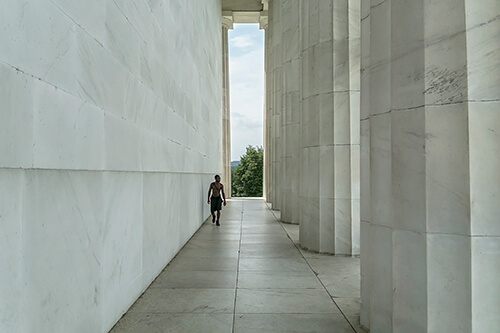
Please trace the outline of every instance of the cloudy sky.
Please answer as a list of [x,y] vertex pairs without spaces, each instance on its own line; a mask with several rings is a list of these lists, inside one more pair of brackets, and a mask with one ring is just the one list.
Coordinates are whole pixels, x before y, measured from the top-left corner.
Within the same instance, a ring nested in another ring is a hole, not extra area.
[[264,96],[264,31],[259,29],[257,24],[234,24],[234,29],[229,30],[230,87],[231,127],[232,161],[239,160],[240,156],[244,154],[248,145],[258,146],[262,146],[263,140],[263,118]]

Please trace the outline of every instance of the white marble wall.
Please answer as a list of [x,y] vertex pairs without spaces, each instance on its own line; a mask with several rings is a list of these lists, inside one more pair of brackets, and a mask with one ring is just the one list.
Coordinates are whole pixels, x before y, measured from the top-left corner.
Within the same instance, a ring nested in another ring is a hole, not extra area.
[[492,56],[500,51],[500,2],[492,0],[483,2],[463,1],[389,1],[374,0],[363,4],[362,25],[363,34],[362,133],[362,189],[369,192],[362,195],[361,273],[362,277],[362,323],[373,332],[483,332],[500,325],[498,310],[500,306],[500,234],[498,226],[500,183],[498,172],[500,165],[499,114],[500,84],[500,58]]
[[0,12],[0,200],[0,332],[107,332],[197,229],[208,214],[205,195],[213,174],[221,172],[221,134],[222,64],[220,2],[216,0],[183,1],[179,0],[157,1],[3,0]]

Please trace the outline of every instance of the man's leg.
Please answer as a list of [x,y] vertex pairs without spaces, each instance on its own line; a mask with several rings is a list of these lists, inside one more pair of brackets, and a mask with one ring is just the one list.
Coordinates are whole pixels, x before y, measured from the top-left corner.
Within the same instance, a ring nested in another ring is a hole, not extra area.
[[219,219],[220,221],[220,210],[218,210],[217,213],[217,218],[216,225],[219,226],[220,226]]
[[214,201],[215,199],[213,196],[210,201],[210,205],[212,218],[212,223],[216,222],[215,221],[215,216],[216,206]]

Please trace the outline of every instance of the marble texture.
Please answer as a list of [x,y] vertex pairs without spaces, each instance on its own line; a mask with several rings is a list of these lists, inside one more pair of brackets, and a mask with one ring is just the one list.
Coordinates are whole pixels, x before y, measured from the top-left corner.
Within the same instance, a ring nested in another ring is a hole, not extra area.
[[107,332],[190,238],[210,213],[205,196],[214,174],[221,173],[222,121],[222,63],[220,2],[215,0],[186,3],[182,1],[92,1],[42,0],[37,2],[8,0],[2,3],[0,14],[0,105],[0,144],[1,212],[2,258],[3,271],[0,276],[0,331],[13,332],[49,331],[82,332]]
[[376,32],[372,32],[371,21],[371,1],[361,1],[361,27],[360,50],[361,54],[360,61],[361,70],[360,97],[360,185],[360,282],[361,303],[360,314],[360,324],[370,328],[370,316],[371,310],[370,306],[372,260],[370,248],[371,230],[370,226],[372,221],[371,210],[371,201],[377,197],[371,197],[372,154],[371,124],[370,115],[372,108],[370,88],[371,90],[371,73],[370,69],[371,59],[371,34]]
[[0,272],[0,279],[4,282],[0,284],[0,331],[9,332],[18,332],[22,330],[21,312],[23,300],[19,297],[22,291],[23,281],[22,277],[24,268],[22,262],[22,254],[23,244],[22,233],[23,227],[21,199],[23,192],[24,173],[17,172],[16,170],[8,170],[2,169],[0,172],[0,207],[0,262],[3,268]]
[[500,227],[498,221],[498,217],[500,213],[500,205],[498,205],[498,198],[500,179],[498,171],[500,167],[500,142],[499,138],[500,132],[500,115],[498,111],[500,107],[500,100],[496,102],[470,102],[468,106],[470,137],[469,145],[470,149],[470,159],[478,162],[470,164],[470,174],[471,180],[470,199],[474,204],[471,208],[471,234],[475,236],[500,236]]
[[272,193],[273,189],[272,180],[272,157],[271,153],[272,137],[271,133],[272,127],[272,119],[271,96],[272,90],[271,83],[272,75],[270,75],[271,71],[271,31],[268,24],[265,25],[264,48],[264,57],[265,87],[263,123],[263,196],[268,203],[272,203]]
[[135,296],[142,291],[142,231],[142,215],[143,209],[142,196],[142,176],[139,172],[132,175],[125,173],[113,173],[104,174],[103,187],[103,199],[105,209],[104,216],[102,276],[104,282],[103,289],[103,327],[108,327],[118,320],[121,315],[113,310],[121,304],[132,305]]
[[452,1],[370,1],[362,4],[361,105],[362,154],[361,211],[361,324],[375,332],[410,332],[437,331],[478,332],[498,326],[498,318],[489,311],[498,308],[498,279],[483,270],[486,261],[493,271],[500,255],[497,246],[498,226],[496,222],[499,185],[498,176],[498,139],[497,135],[498,109],[498,61],[490,56],[498,47],[498,16],[499,4],[489,1],[479,6],[470,2],[456,3]]
[[301,104],[300,131],[300,200],[305,203],[300,206],[301,244],[304,248],[320,252],[348,255],[359,254],[359,230],[360,216],[359,212],[360,142],[360,72],[360,4],[355,2],[339,1],[304,1],[300,7],[300,26],[301,30],[300,47],[301,80],[300,89]]
[[0,76],[3,78],[0,81],[0,99],[3,105],[0,109],[0,116],[2,120],[0,123],[0,157],[0,167],[25,168],[30,168],[33,164],[33,153],[32,148],[33,144],[34,112],[33,108],[34,102],[34,82],[33,78],[3,63],[0,63]]
[[[428,308],[429,326],[428,331],[453,330],[458,332],[463,331],[472,331],[470,317],[473,307],[471,300],[471,255],[470,251],[471,245],[471,238],[459,235],[441,235],[435,234],[427,236],[427,254],[428,262],[427,269],[429,277],[428,288],[428,298],[429,304]],[[461,316],[456,316],[457,312]]]
[[[23,272],[22,276],[23,286],[22,298],[23,310],[18,317],[23,325],[21,331],[52,331],[55,327],[63,331],[73,330],[78,331],[102,331],[100,319],[105,305],[103,301],[105,287],[100,273],[105,262],[103,237],[104,233],[102,224],[104,212],[102,184],[102,174],[95,172],[85,172],[50,170],[26,170],[23,194],[23,245],[22,254]],[[70,300],[67,295],[72,295]]]
[[103,110],[64,91],[39,81],[34,85],[34,99],[37,103],[34,108],[33,156],[33,164],[34,168],[55,169],[104,170],[105,142],[105,117]]
[[231,140],[230,109],[230,93],[229,70],[229,47],[228,32],[229,26],[223,23],[222,30],[222,47],[223,57],[222,61],[223,65],[223,97],[222,134],[222,158],[223,172],[221,176],[225,189],[225,194],[227,198],[231,198],[232,194],[231,173],[232,173],[231,162]]
[[281,94],[282,102],[281,109],[282,115],[281,119],[282,151],[281,164],[282,172],[281,201],[282,205],[281,210],[281,221],[295,224],[299,224],[299,207],[298,202],[299,194],[299,176],[300,122],[300,111],[299,96],[300,92],[299,75],[300,68],[299,35],[299,1],[286,1],[281,4],[282,18],[281,35],[277,37],[281,39],[282,54],[281,60],[283,73],[282,78],[282,90]]
[[273,1],[269,3],[269,24],[266,32],[269,36],[268,48],[269,50],[267,57],[269,57],[267,72],[269,79],[270,92],[266,102],[269,106],[270,136],[270,146],[271,186],[270,199],[273,209],[280,210],[282,205],[282,196],[288,194],[283,192],[283,172],[286,170],[285,159],[282,164],[284,147],[283,142],[285,135],[282,126],[282,122],[285,118],[282,102],[284,85],[282,72],[283,62],[283,58],[282,35],[283,31],[282,18],[282,5],[281,1]]
[[472,237],[471,241],[471,256],[472,268],[470,272],[472,283],[471,305],[474,310],[471,317],[473,331],[479,331],[487,330],[492,327],[498,327],[499,323],[499,319],[497,315],[497,310],[500,306],[499,297],[500,290],[498,280],[500,269],[500,237]]

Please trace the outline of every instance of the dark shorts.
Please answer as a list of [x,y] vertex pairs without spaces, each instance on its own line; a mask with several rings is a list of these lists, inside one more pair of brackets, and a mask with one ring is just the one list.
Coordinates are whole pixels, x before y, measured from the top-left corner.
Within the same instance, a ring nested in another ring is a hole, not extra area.
[[211,199],[211,213],[215,212],[216,211],[220,211],[222,208],[222,200],[221,196],[216,197],[212,196]]

